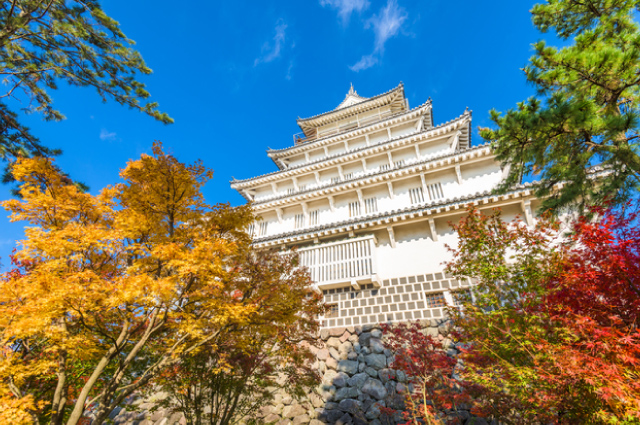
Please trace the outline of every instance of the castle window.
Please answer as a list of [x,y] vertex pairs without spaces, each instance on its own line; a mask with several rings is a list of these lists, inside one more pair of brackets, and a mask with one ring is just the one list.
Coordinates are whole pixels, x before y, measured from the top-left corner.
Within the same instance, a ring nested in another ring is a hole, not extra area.
[[404,166],[405,164],[405,160],[401,160],[394,162],[394,164],[395,168],[399,168]]
[[422,187],[418,187],[416,188],[411,188],[409,191],[410,198],[411,204],[416,204],[424,202],[424,195]]
[[286,193],[288,195],[292,195],[295,191],[295,189],[293,188],[287,188]]
[[268,228],[268,222],[266,221],[261,221],[259,225],[259,236],[264,236],[267,234]]
[[445,295],[442,292],[438,293],[426,294],[427,307],[429,308],[444,307],[446,304],[444,296]]
[[248,226],[247,231],[248,235],[253,236],[254,236],[255,230],[255,224],[253,223]]
[[390,164],[382,164],[380,167],[380,171],[386,171],[390,169]]
[[359,201],[349,202],[349,217],[356,217],[360,215],[360,206]]
[[332,177],[331,179],[331,183],[334,184],[336,184],[340,182],[340,177]]
[[377,197],[373,197],[365,199],[365,210],[367,214],[372,213],[374,213],[378,211],[377,201]]
[[442,188],[442,186],[440,182],[436,182],[438,183],[431,184],[427,186],[428,193],[430,201],[431,200],[436,200],[444,198],[444,194]]
[[305,219],[304,214],[296,214],[295,217],[295,229],[299,229],[304,227],[304,225]]
[[325,314],[325,318],[335,318],[339,316],[339,308],[338,304],[327,304],[327,309]]
[[310,226],[314,226],[319,224],[319,210],[314,210],[309,212],[309,224]]
[[355,173],[347,173],[345,174],[344,175],[344,180],[348,180],[353,178],[354,174]]

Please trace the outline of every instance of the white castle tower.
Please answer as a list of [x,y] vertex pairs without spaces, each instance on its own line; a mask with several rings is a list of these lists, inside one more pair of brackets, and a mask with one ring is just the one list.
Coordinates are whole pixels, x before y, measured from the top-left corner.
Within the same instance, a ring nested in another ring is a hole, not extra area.
[[443,317],[443,306],[456,303],[455,293],[469,287],[469,282],[453,280],[443,272],[443,262],[450,258],[446,245],[455,247],[457,238],[448,223],[459,219],[470,204],[485,208],[501,207],[506,217],[519,214],[531,225],[536,202],[531,190],[522,186],[505,195],[494,195],[490,192],[504,176],[488,144],[471,147],[471,114],[468,110],[453,120],[434,126],[431,99],[411,110],[401,85],[387,92],[370,98],[361,97],[352,87],[342,102],[332,111],[297,121],[303,133],[294,136],[294,145],[283,149],[269,150],[268,154],[278,167],[279,171],[243,180],[232,180],[231,186],[252,202],[259,220],[252,229],[255,247],[297,248],[301,264],[308,267],[317,290],[321,291],[330,309],[322,323],[323,327],[328,328]]

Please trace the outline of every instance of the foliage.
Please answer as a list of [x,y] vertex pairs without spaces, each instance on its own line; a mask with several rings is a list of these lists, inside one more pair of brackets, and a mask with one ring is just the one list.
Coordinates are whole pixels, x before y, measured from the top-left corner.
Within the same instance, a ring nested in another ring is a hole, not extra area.
[[390,367],[405,374],[409,383],[410,391],[405,392],[405,410],[403,414],[407,420],[406,425],[414,423],[424,423],[428,425],[443,424],[461,424],[461,418],[456,413],[460,404],[468,402],[468,396],[465,390],[455,378],[454,372],[457,360],[446,352],[442,340],[428,334],[418,321],[409,324],[405,323],[394,325],[383,325],[388,347],[395,352],[395,358]]
[[[640,9],[639,0],[548,0],[532,9],[534,25],[543,32],[554,30],[559,38],[574,42],[560,49],[548,46],[543,40],[534,44],[535,54],[524,69],[527,80],[537,88],[539,98],[533,97],[503,115],[494,110],[490,112],[497,129],[481,129],[481,136],[492,142],[497,158],[510,172],[498,190],[503,193],[528,176],[540,175],[536,195],[543,200],[542,210],[557,209],[567,205],[594,205],[606,200],[621,202],[636,193],[640,185],[640,159],[638,126],[640,115],[638,104],[640,89],[640,30],[633,13]],[[592,183],[596,173],[598,184]]]
[[482,410],[506,423],[637,423],[640,419],[640,382],[637,377],[640,358],[640,333],[637,326],[640,315],[640,230],[637,226],[637,216],[596,209],[592,212],[601,218],[592,222],[581,216],[565,230],[560,222],[545,218],[539,219],[534,229],[518,221],[506,223],[497,211],[486,217],[473,208],[455,228],[460,236],[459,246],[447,268],[458,278],[473,277],[476,282],[473,293],[474,302],[467,300],[460,311],[453,310],[455,323],[464,339],[472,343],[462,355],[465,366],[461,377],[482,389],[474,396]]
[[6,91],[0,98],[0,158],[10,160],[22,156],[48,156],[60,153],[43,145],[19,120],[17,113],[11,107],[11,99],[17,100],[25,105],[22,110],[28,113],[35,112],[42,113],[46,121],[64,119],[63,114],[52,106],[52,100],[47,90],[56,90],[60,81],[76,86],[93,86],[103,100],[110,98],[121,104],[141,111],[165,123],[169,123],[173,120],[164,113],[158,111],[156,103],[146,102],[149,96],[144,84],[137,80],[139,74],[152,73],[138,52],[132,48],[133,42],[124,35],[117,22],[105,14],[97,0],[12,0],[3,2],[0,6],[0,74],[5,76]]
[[[129,395],[149,385],[164,371],[206,346],[213,351],[233,340],[231,336],[248,328],[269,330],[279,326],[302,335],[317,328],[314,316],[320,310],[317,297],[302,297],[303,277],[287,277],[291,267],[284,262],[269,272],[273,287],[243,277],[245,264],[238,260],[251,254],[250,237],[242,230],[254,220],[250,206],[232,208],[227,205],[206,205],[200,190],[213,173],[198,162],[186,167],[155,144],[152,156],[146,155],[129,163],[121,173],[124,183],[108,187],[95,196],[80,191],[57,172],[51,161],[43,158],[19,159],[12,169],[19,183],[22,200],[3,201],[3,206],[12,212],[12,220],[27,221],[26,238],[16,256],[17,268],[0,279],[0,334],[2,349],[0,360],[1,404],[13,418],[19,410],[32,418],[29,423],[77,424],[86,406],[92,406],[99,424]],[[0,418],[0,422],[12,422],[11,416]]]
[[225,425],[237,423],[245,417],[255,417],[256,411],[272,400],[276,391],[283,390],[295,396],[302,396],[307,388],[318,384],[319,376],[310,367],[313,359],[308,350],[301,347],[312,340],[315,335],[301,332],[296,322],[288,322],[278,317],[294,318],[290,313],[278,312],[280,308],[302,310],[310,281],[307,273],[296,267],[297,261],[293,255],[284,256],[274,252],[263,251],[258,253],[250,252],[238,260],[238,280],[252,283],[243,290],[243,296],[251,298],[253,292],[260,292],[269,299],[262,302],[271,307],[277,316],[271,320],[253,323],[243,328],[241,333],[229,334],[227,339],[221,339],[217,346],[206,345],[165,372],[160,381],[160,388],[170,395],[162,404],[184,414],[189,425]]

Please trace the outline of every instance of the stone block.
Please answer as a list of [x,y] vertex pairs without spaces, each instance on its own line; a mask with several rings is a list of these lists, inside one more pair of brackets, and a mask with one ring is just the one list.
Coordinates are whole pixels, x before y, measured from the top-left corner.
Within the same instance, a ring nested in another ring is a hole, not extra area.
[[337,327],[339,328],[333,328],[329,330],[329,335],[333,337],[340,337],[347,331],[346,328],[342,327]]
[[336,375],[333,379],[333,385],[339,388],[346,386],[347,386],[348,379],[351,378],[347,374],[343,372],[340,372],[336,374]]
[[347,381],[347,384],[351,387],[361,388],[369,377],[366,373],[360,373],[356,374]]
[[361,402],[351,399],[345,399],[339,402],[338,408],[343,411],[346,412],[354,413],[360,410],[361,408]]
[[338,366],[338,364],[337,360],[334,359],[330,357],[330,358],[327,359],[325,363],[327,367],[327,368],[337,370]]
[[341,344],[341,342],[339,339],[339,338],[334,337],[330,337],[327,341],[326,343],[327,347],[332,347],[337,349]]
[[335,394],[334,399],[338,402],[348,398],[357,398],[358,394],[358,392],[357,388],[351,387],[344,387],[339,389],[338,389]]
[[382,354],[370,354],[365,356],[365,363],[369,366],[378,369],[382,369],[386,367],[387,365],[387,361],[386,357]]
[[298,416],[293,419],[292,424],[293,425],[298,425],[307,424],[310,422],[310,418],[309,416],[305,414],[305,415]]
[[320,338],[325,341],[329,338],[330,334],[328,329],[323,329],[321,330],[320,331]]
[[312,419],[309,424],[310,425],[325,425],[325,423],[321,421],[316,419]]
[[353,423],[351,416],[350,417],[349,413],[344,413],[335,423],[335,425],[349,425]]
[[358,356],[358,353],[354,351],[350,351],[347,355],[347,360],[357,360]]
[[329,354],[329,350],[325,348],[324,348],[317,351],[316,356],[319,360],[325,360],[328,358]]
[[370,348],[373,353],[380,354],[384,352],[385,348],[381,340],[377,338],[371,338],[369,344]]
[[341,360],[341,355],[336,348],[332,347],[329,348],[329,353],[331,357],[338,361]]
[[338,362],[336,370],[347,373],[351,375],[352,375],[358,372],[358,362],[349,360],[340,360],[342,361]]
[[381,400],[385,398],[387,394],[387,390],[383,384],[377,379],[369,378],[365,383],[362,388],[362,393],[367,394],[378,400]]
[[371,333],[369,332],[364,332],[359,335],[359,342],[362,347],[367,347],[369,344],[371,337]]
[[371,332],[372,337],[375,338],[381,338],[383,334],[381,330],[379,329],[373,329]]
[[347,331],[346,330],[340,338],[340,341],[343,342],[347,341],[348,339],[349,341],[352,336],[353,335],[349,332]]
[[396,371],[391,369],[385,368],[379,370],[378,375],[380,379],[383,383],[386,383],[387,381],[392,380],[396,378]]
[[285,406],[282,413],[283,418],[292,418],[306,414],[306,410],[302,406],[298,404],[293,404],[295,405]]
[[375,368],[370,367],[366,367],[364,371],[365,373],[374,378],[378,377],[378,373]]
[[264,423],[272,423],[276,422],[280,420],[280,418],[278,415],[274,414],[270,414],[264,418]]

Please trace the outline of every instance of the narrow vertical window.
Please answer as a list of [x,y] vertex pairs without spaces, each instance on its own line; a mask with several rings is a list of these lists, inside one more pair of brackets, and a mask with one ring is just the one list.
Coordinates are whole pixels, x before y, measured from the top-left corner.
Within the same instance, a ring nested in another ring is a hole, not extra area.
[[266,221],[261,221],[259,227],[260,232],[259,236],[264,236],[267,234],[268,228],[268,222]]
[[349,216],[352,217],[356,217],[360,215],[360,206],[359,201],[349,202]]
[[295,229],[299,229],[304,227],[304,225],[305,219],[304,214],[296,214],[295,217]]
[[441,183],[437,182],[438,183],[434,183],[427,186],[429,198],[432,201],[444,198],[444,195]]
[[378,212],[377,199],[376,197],[371,197],[366,199],[365,200],[365,209],[367,214]]
[[424,195],[422,187],[418,187],[416,188],[412,188],[409,190],[410,200],[411,204],[416,204],[424,202]]
[[319,224],[319,210],[314,210],[309,212],[309,224],[310,226],[314,226]]

